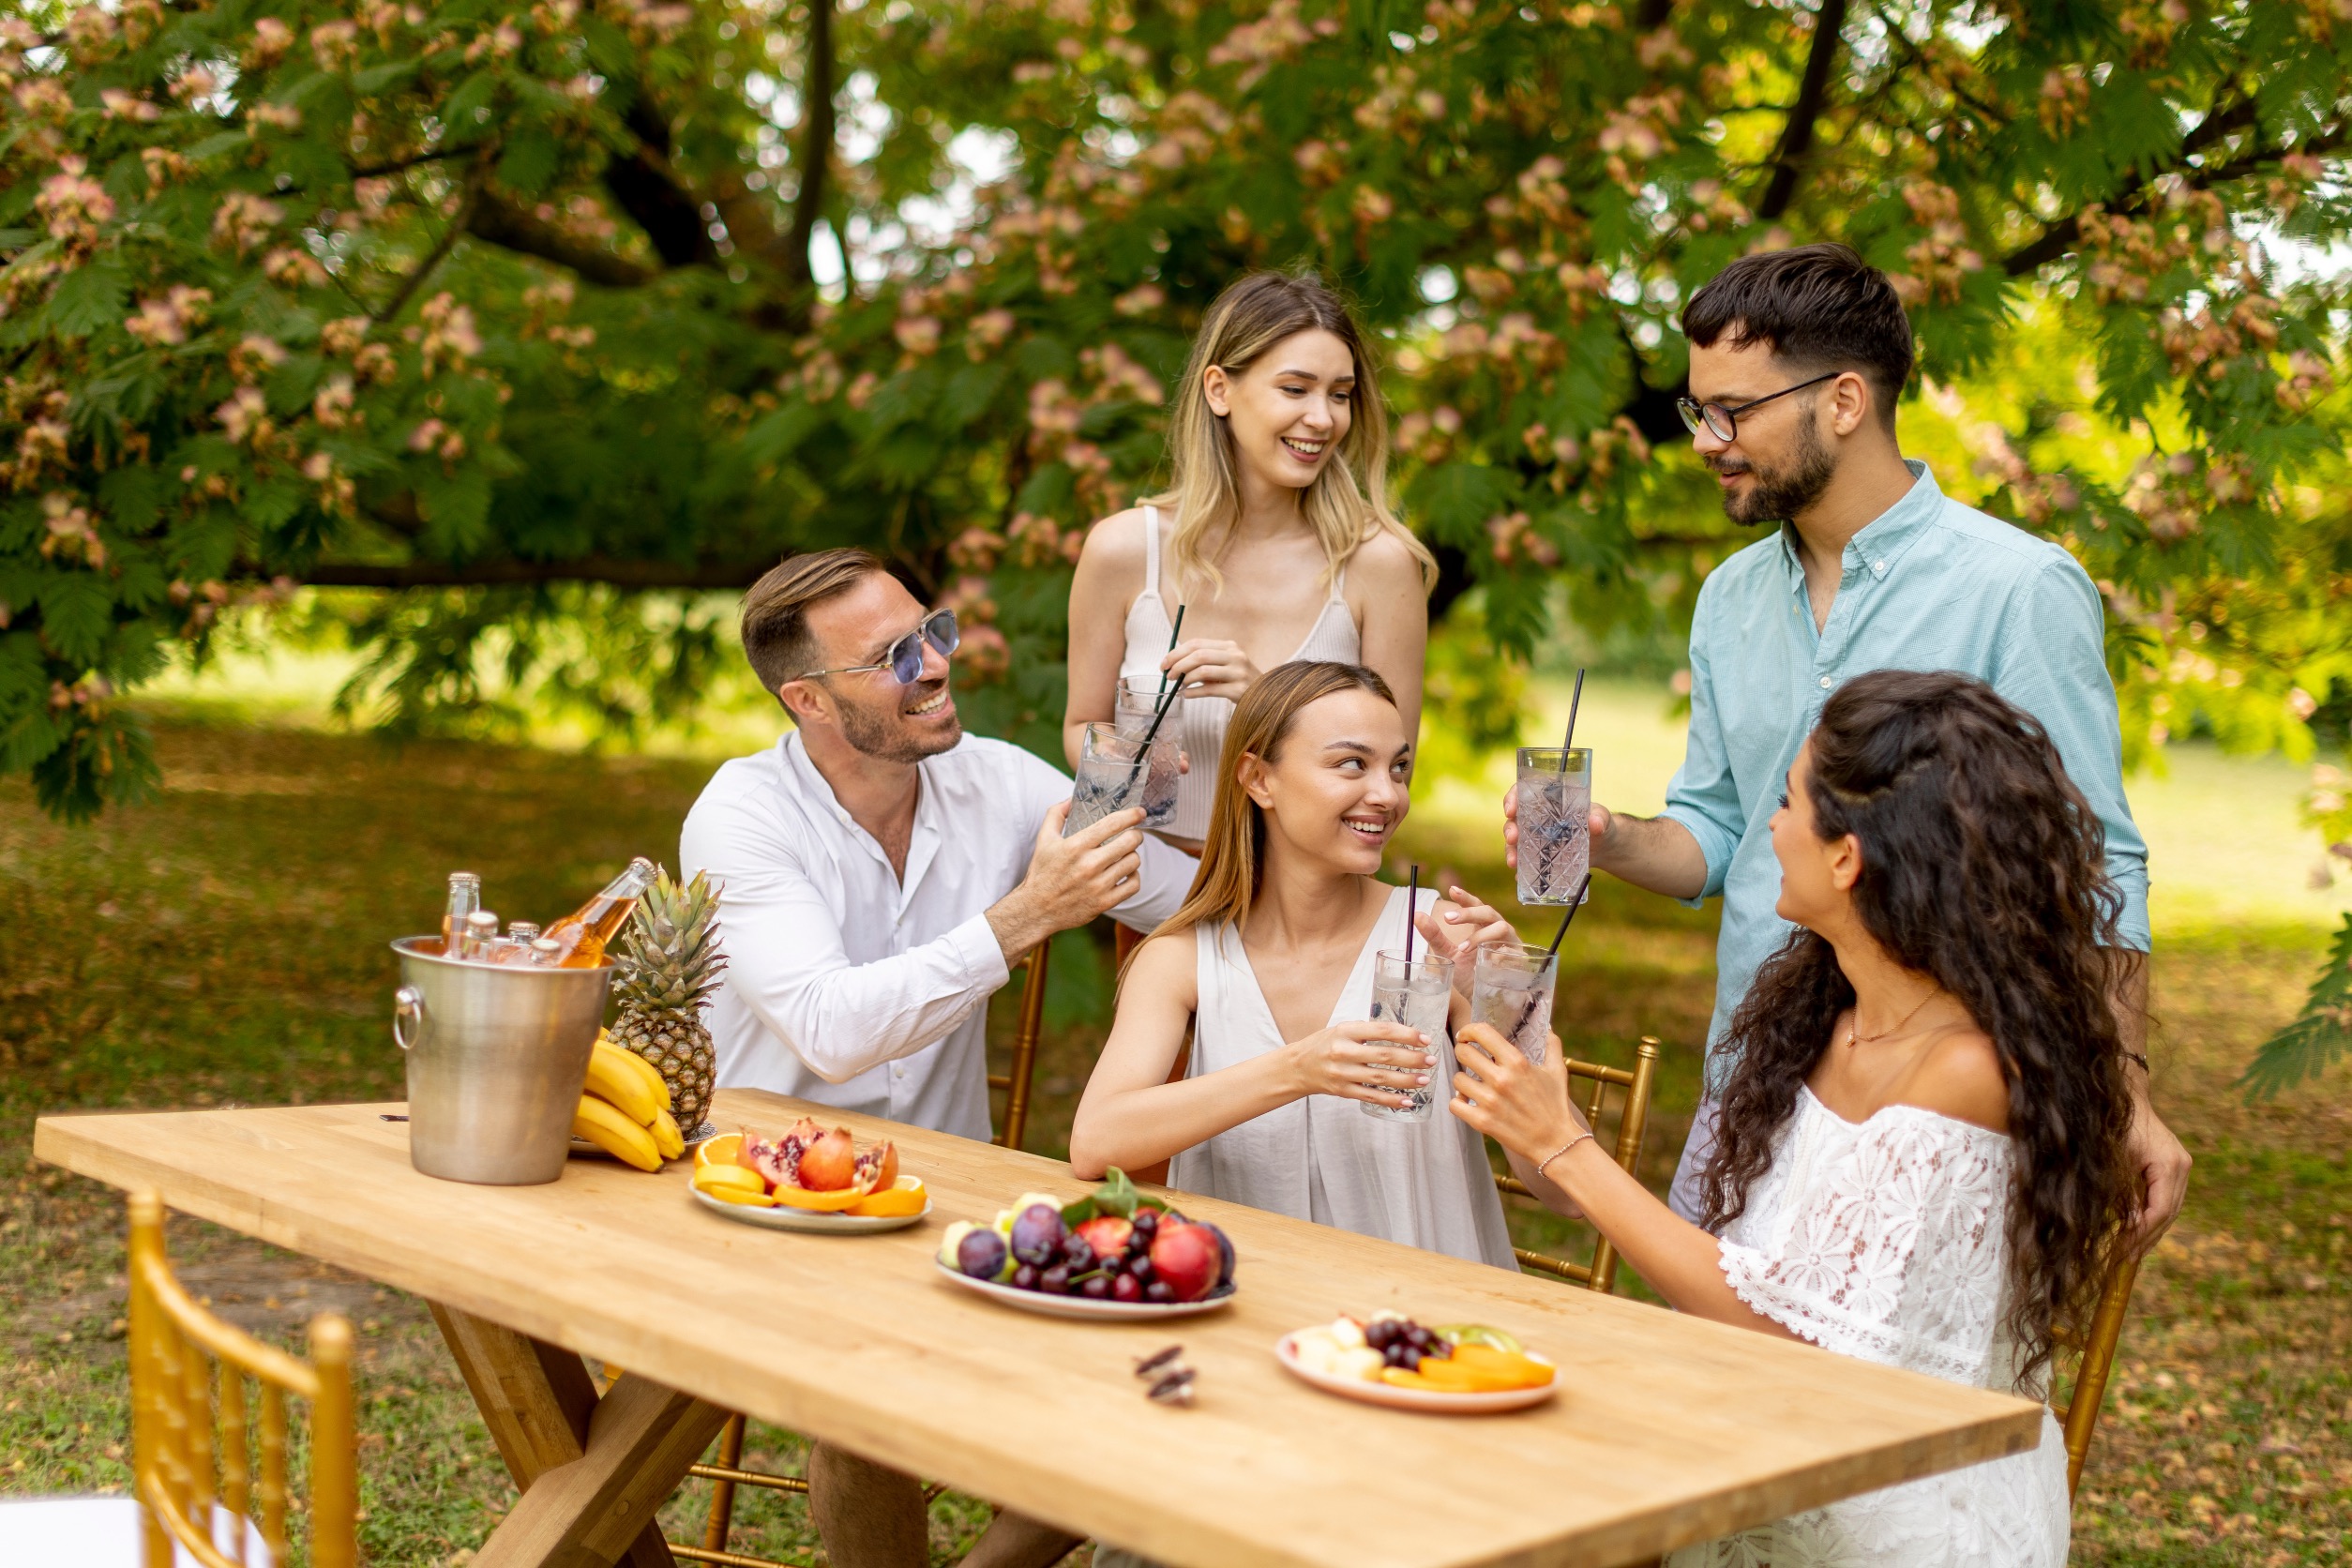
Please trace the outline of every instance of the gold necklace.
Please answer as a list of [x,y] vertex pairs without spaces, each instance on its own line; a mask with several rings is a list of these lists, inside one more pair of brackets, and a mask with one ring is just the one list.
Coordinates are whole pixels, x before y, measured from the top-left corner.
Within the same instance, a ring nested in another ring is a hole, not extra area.
[[[1866,1038],[1868,1043],[1876,1044],[1898,1033],[1935,998],[1945,993],[1940,986],[1937,986],[1893,1026]],[[1847,1048],[1856,1048],[1866,1039],[1859,1034],[1859,1001],[1848,1027]]]

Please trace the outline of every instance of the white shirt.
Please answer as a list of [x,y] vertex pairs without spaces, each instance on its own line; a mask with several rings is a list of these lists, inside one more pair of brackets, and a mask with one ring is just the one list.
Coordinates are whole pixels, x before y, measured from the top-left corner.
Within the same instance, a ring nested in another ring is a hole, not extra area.
[[[1048,809],[1070,796],[1071,778],[1030,752],[1000,741],[972,737],[918,764],[920,787],[902,882],[878,842],[851,818],[792,731],[765,752],[723,763],[686,819],[679,852],[684,875],[704,869],[721,887],[719,922],[728,968],[709,1012],[719,1086],[758,1088],[978,1139],[991,1136],[985,1054],[986,1002],[1010,976],[1004,955],[984,912],[1020,883]],[[1190,885],[1196,862],[1147,835],[1141,849],[1140,892],[1111,912],[1146,929],[1174,912]]]

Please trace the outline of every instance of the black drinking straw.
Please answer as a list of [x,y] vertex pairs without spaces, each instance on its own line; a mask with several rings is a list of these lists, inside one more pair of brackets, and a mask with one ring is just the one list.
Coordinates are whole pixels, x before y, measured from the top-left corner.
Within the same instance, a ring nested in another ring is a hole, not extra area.
[[[1562,744],[1563,753],[1572,747],[1574,731],[1586,672],[1583,667],[1577,669],[1572,699],[1572,705]],[[1562,765],[1563,776],[1566,770],[1564,756]]]
[[[1153,718],[1139,745],[1138,755],[1131,766],[1128,777],[1116,798],[1124,801],[1136,787],[1138,779],[1148,761],[1150,748],[1166,716],[1182,688],[1181,684],[1170,686],[1170,671],[1163,670],[1159,691],[1156,695]],[[1175,650],[1187,606],[1181,603],[1171,628],[1169,653]]]
[[[1555,960],[1569,927],[1581,905],[1590,883],[1589,870],[1578,887],[1547,949],[1546,963]],[[1530,995],[1511,1033],[1511,1037],[1515,1045],[1531,1018],[1538,1001],[1536,993]]]
[[1409,904],[1404,950],[1404,959],[1410,982],[1412,962],[1417,902],[1419,865],[1415,863],[1410,866],[1409,891]]
[[[1172,672],[1163,669],[1158,690],[1155,694],[1155,715],[1164,708],[1168,700],[1167,696]],[[1171,635],[1168,651],[1171,655],[1175,651],[1181,634],[1181,627],[1188,606],[1181,603],[1171,628]]]

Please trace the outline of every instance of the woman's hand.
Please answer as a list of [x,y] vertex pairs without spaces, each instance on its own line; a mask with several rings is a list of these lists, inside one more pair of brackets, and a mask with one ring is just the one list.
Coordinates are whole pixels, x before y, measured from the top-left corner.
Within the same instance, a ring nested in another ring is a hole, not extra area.
[[1163,659],[1161,667],[1184,686],[1187,695],[1212,695],[1238,701],[1257,682],[1262,673],[1238,643],[1229,640],[1190,639],[1181,642]]
[[[1434,954],[1460,965],[1478,947],[1493,943],[1515,943],[1520,940],[1512,925],[1494,908],[1459,885],[1447,889],[1445,897],[1414,916],[1416,927]],[[1467,973],[1458,977],[1458,984],[1466,989],[1469,983]]]
[[1438,1060],[1433,1044],[1425,1035],[1398,1023],[1377,1020],[1355,1020],[1335,1025],[1284,1047],[1292,1083],[1300,1095],[1327,1094],[1403,1109],[1411,1104],[1401,1091],[1428,1088]]
[[1459,1028],[1472,995],[1475,950],[1489,943],[1516,943],[1519,940],[1515,927],[1495,909],[1466,889],[1457,885],[1448,889],[1445,897],[1415,916],[1415,926],[1435,956],[1452,962],[1454,997],[1450,1008],[1450,1022]]
[[1544,1160],[1589,1127],[1568,1093],[1564,1052],[1557,1034],[1548,1035],[1545,1064],[1536,1066],[1489,1025],[1475,1022],[1456,1032],[1455,1057],[1460,1069],[1454,1081],[1453,1113],[1479,1133],[1492,1137],[1508,1151],[1530,1162]]

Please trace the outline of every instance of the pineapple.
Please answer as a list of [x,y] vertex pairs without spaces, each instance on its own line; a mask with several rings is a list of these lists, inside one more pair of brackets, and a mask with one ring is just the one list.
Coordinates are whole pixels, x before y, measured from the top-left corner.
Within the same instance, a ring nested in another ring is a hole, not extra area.
[[673,1119],[689,1138],[705,1121],[715,1084],[715,1049],[700,1015],[705,1000],[717,987],[726,960],[717,940],[717,893],[701,871],[682,886],[665,868],[636,908],[616,959],[612,989],[620,1009],[611,1034],[615,1044],[645,1059],[660,1073],[671,1094]]

